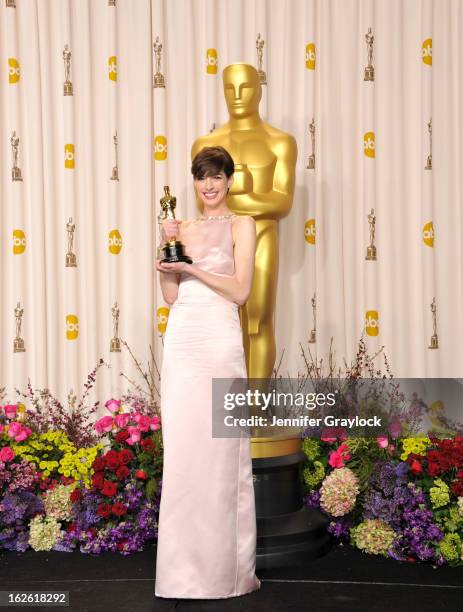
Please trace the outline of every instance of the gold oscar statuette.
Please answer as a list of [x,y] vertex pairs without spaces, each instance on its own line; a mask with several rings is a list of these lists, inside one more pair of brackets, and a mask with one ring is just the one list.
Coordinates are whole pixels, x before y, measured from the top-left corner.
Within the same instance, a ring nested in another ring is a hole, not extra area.
[[374,243],[375,239],[375,231],[376,217],[374,213],[374,209],[371,210],[367,218],[368,218],[370,238],[370,243],[367,248],[367,253],[365,259],[368,261],[377,261],[377,251],[376,247]]
[[374,81],[374,68],[372,63],[373,59],[373,52],[374,38],[371,27],[370,27],[367,32],[365,36],[366,43],[367,49],[367,65],[364,72],[364,81]]
[[436,300],[433,296],[433,300],[430,307],[432,315],[433,327],[433,333],[431,337],[430,342],[429,349],[438,349],[439,347],[437,331],[437,313]]
[[71,53],[69,49],[69,45],[66,44],[63,51],[63,56],[65,75],[65,80],[63,86],[63,96],[73,96],[73,85],[70,79],[70,71],[71,57]]
[[66,225],[66,228],[68,236],[68,249],[66,255],[66,267],[77,267],[77,262],[76,255],[73,251],[73,247],[75,227],[72,217],[70,217]]
[[16,328],[15,334],[14,345],[14,349],[13,349],[15,353],[21,352],[25,352],[25,346],[24,341],[21,337],[21,333],[22,319],[24,310],[21,306],[20,302],[17,302],[17,305],[14,311]]
[[112,180],[119,181],[118,164],[118,144],[117,129],[113,137],[113,141],[115,149],[115,164],[112,169],[112,174],[110,178],[110,180]]
[[120,313],[117,301],[112,308],[113,326],[113,337],[110,342],[110,352],[121,352],[121,344],[119,336],[118,338],[119,314]]
[[15,0],[6,0],[6,8],[16,8]]
[[108,6],[116,6],[116,0],[108,0]]
[[[240,307],[240,311],[248,377],[254,379],[272,377],[276,356],[274,324],[278,275],[278,221],[290,212],[294,193],[297,146],[294,137],[263,121],[258,113],[262,90],[258,72],[254,66],[242,62],[226,66],[223,71],[224,94],[229,114],[228,122],[218,127],[212,132],[196,139],[192,147],[192,158],[205,147],[222,146],[229,152],[235,163],[234,181],[227,196],[227,206],[238,215],[250,215],[255,219],[257,244],[254,279],[250,296],[246,304]],[[198,198],[198,208],[202,213],[203,205]]]
[[153,77],[153,88],[165,88],[165,78],[161,71],[162,48],[162,44],[159,40],[159,36],[157,36],[155,41],[153,44],[153,50],[155,55],[156,69],[155,73]]
[[312,152],[309,156],[308,161],[306,168],[309,169],[315,169],[315,125],[314,118],[312,118],[312,122],[309,125],[309,130],[311,138],[311,142]]
[[16,134],[16,131],[13,131],[10,141],[12,149],[13,164],[12,169],[12,181],[23,181],[21,170],[18,166],[19,146],[19,138]]
[[432,170],[432,117],[427,125],[429,134],[430,144],[430,152],[427,158],[427,162],[425,168],[425,170]]
[[[185,262],[191,264],[193,259],[184,253],[184,245],[173,236],[169,241],[164,244],[160,249],[161,262],[166,263]],[[157,219],[159,223],[167,219],[175,219],[174,210],[176,206],[176,197],[170,194],[170,190],[169,186],[164,186],[164,195],[160,200],[161,208],[161,212]]]
[[263,50],[265,43],[263,39],[261,38],[261,34],[259,33],[256,40],[257,62],[258,66],[257,71],[259,79],[261,85],[267,85],[267,80],[266,73],[263,69]]
[[316,341],[316,295],[315,292],[311,300],[313,316],[313,328],[310,332],[309,339],[309,343],[315,343]]

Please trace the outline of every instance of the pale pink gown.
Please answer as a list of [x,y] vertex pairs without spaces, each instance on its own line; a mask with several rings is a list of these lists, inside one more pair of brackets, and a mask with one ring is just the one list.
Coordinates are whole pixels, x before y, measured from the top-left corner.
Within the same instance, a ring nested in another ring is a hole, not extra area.
[[[164,344],[161,378],[161,413],[164,450],[164,461],[158,531],[155,596],[170,598],[224,598],[242,595],[260,588],[261,584],[255,573],[256,541],[256,520],[249,438],[212,438],[212,378],[246,377],[246,372],[238,305],[226,299],[187,273],[182,273],[177,300],[171,307]],[[234,271],[232,222],[230,218],[184,222],[181,227],[180,238],[196,265],[214,274],[231,275]]]

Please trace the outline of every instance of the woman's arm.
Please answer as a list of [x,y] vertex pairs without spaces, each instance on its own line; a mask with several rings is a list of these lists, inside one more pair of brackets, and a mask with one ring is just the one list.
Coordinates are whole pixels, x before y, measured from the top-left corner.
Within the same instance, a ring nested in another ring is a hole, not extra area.
[[[179,283],[180,274],[173,272],[167,272],[161,269],[163,273],[160,276],[160,283],[161,289],[165,302],[170,305],[174,303],[178,297]],[[157,265],[158,271],[160,269]]]
[[230,276],[223,276],[202,270],[193,264],[176,263],[172,264],[160,264],[160,269],[171,272],[184,270],[204,283],[224,297],[240,305],[245,304],[251,291],[254,272],[256,241],[256,233],[255,220],[249,216],[239,216],[234,219],[232,227],[235,246],[234,252],[235,268],[234,274]]

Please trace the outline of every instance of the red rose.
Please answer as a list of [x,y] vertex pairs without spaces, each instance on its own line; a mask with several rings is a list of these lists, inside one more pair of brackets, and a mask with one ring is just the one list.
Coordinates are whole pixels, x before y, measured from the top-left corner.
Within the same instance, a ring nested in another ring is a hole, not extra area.
[[130,471],[125,465],[121,465],[117,470],[116,472],[116,476],[118,480],[122,480],[126,478],[129,475]]
[[117,516],[122,516],[126,514],[127,512],[127,508],[124,504],[120,503],[117,503],[112,505],[112,513]]
[[68,533],[72,532],[76,530],[77,526],[76,522],[71,522],[73,523],[70,523],[66,530]]
[[440,468],[439,464],[433,462],[429,462],[427,470],[429,475],[433,477],[435,477],[439,475],[441,471]]
[[127,430],[122,430],[118,432],[115,437],[116,441],[122,444],[129,438],[129,434]]
[[101,472],[96,472],[92,477],[92,483],[93,487],[97,489],[101,489],[103,485],[104,481],[104,474]]
[[451,485],[451,490],[453,494],[457,497],[463,497],[463,482],[461,481],[454,481]]
[[132,451],[128,449],[124,449],[119,452],[120,463],[125,465],[129,463],[133,459],[134,455]]
[[100,492],[104,495],[110,497],[114,496],[117,492],[117,487],[116,483],[109,481],[104,480],[103,486]]
[[143,470],[139,469],[140,470],[136,470],[135,475],[136,478],[143,480],[147,480],[148,478],[148,477],[147,473]]
[[92,465],[93,469],[96,471],[100,471],[104,470],[105,466],[105,463],[103,458],[101,457],[96,457],[93,462]]
[[116,470],[119,466],[120,464],[120,460],[119,453],[115,451],[109,450],[104,457],[106,467],[107,467],[112,470]]
[[416,460],[412,460],[410,468],[413,474],[417,475],[423,472],[423,468],[420,462]]
[[111,505],[109,504],[101,504],[98,506],[97,513],[98,515],[103,517],[104,518],[108,517],[110,515],[111,511]]
[[82,499],[83,496],[81,491],[79,488],[75,488],[70,495],[70,499],[73,503],[78,502]]
[[146,451],[154,451],[155,449],[155,444],[152,438],[144,438],[146,439],[142,439],[140,444],[141,444],[142,449]]
[[92,537],[95,537],[97,534],[97,530],[95,528],[91,527],[89,530],[90,533]]

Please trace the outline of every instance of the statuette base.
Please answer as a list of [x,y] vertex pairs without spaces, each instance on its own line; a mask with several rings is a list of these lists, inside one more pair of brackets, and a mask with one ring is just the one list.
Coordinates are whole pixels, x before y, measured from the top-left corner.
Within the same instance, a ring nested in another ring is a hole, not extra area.
[[114,337],[111,339],[110,346],[110,352],[121,352],[121,346],[120,339],[116,337]]
[[66,254],[66,267],[77,267],[77,265],[76,254],[71,252]]
[[438,349],[439,347],[438,340],[438,336],[435,334],[431,336],[430,344],[428,348],[431,349]]
[[366,68],[365,66],[364,81],[374,81],[374,67],[372,66],[367,66]]
[[25,352],[25,347],[24,340],[21,338],[15,338],[14,341],[14,352],[16,353],[21,352]]
[[23,181],[23,180],[20,167],[13,167],[12,170],[12,181]]
[[155,73],[153,79],[153,88],[165,88],[165,79],[163,74],[161,73]]

